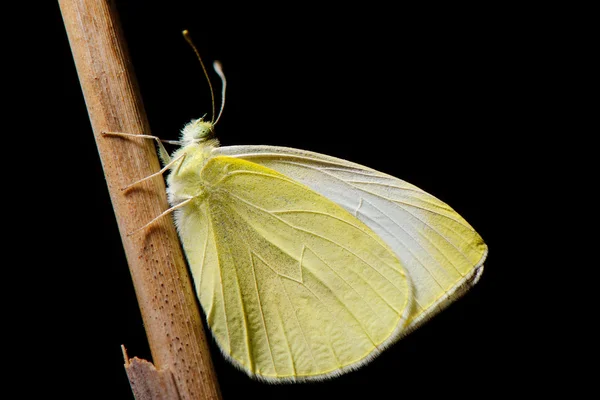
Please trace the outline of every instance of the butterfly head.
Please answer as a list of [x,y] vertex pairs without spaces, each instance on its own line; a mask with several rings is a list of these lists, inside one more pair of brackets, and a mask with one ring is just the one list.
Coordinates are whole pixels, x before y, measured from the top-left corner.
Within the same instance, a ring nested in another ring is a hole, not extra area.
[[181,141],[186,144],[199,143],[206,141],[214,137],[214,125],[211,121],[206,121],[202,118],[198,118],[200,119],[195,119],[186,124],[182,131]]

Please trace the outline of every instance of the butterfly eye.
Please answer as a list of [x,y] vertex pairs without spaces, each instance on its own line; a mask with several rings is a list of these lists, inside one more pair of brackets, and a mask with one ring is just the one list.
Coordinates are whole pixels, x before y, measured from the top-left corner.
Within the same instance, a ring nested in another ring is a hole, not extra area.
[[182,141],[189,143],[199,143],[214,137],[214,126],[212,122],[205,121],[201,118],[200,119],[192,121],[185,126],[182,132]]
[[203,126],[199,129],[198,134],[198,139],[201,141],[209,139],[213,137],[214,135],[213,126],[211,125],[206,125],[208,126]]

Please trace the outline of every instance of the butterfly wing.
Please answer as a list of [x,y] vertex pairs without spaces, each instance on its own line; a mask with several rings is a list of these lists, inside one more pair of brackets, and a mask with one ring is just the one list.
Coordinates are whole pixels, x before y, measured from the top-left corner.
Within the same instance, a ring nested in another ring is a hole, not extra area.
[[362,222],[334,202],[274,170],[239,158],[217,156],[209,159],[200,174],[205,196],[176,211],[176,221],[201,303],[211,330],[223,353],[238,366],[251,375],[268,380],[296,380],[327,377],[364,364],[401,334],[411,308],[411,284],[394,252]]
[[487,254],[487,247],[482,239],[468,223],[448,205],[411,184],[391,176],[363,166],[340,159],[312,152],[289,148],[269,146],[231,146],[214,149],[214,153],[251,161],[275,170],[307,186],[338,204],[351,213],[370,228],[392,248],[407,271],[414,286],[414,301],[405,334],[415,328],[449,304],[476,283],[483,270],[483,263]]

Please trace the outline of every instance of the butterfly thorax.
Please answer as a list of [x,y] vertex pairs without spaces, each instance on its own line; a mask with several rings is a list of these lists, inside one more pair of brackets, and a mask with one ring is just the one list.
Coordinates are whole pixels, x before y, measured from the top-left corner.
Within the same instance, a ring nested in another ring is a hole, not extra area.
[[219,146],[218,139],[210,139],[205,141],[187,144],[180,148],[172,155],[172,159],[176,159],[181,158],[181,161],[174,164],[167,179],[168,189],[167,189],[169,201],[172,206],[176,205],[187,199],[194,198],[201,202],[205,198],[206,192],[206,185],[200,173],[210,158],[212,150]]

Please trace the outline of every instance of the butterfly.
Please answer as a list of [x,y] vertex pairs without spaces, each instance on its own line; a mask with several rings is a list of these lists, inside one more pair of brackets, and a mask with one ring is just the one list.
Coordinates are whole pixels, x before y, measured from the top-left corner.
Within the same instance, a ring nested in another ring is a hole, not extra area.
[[[167,192],[171,208],[159,217],[172,213],[185,252],[197,295],[214,339],[225,357],[252,377],[270,382],[301,381],[333,377],[366,364],[384,349],[415,329],[460,296],[479,280],[488,249],[480,235],[448,205],[417,187],[397,178],[349,161],[313,152],[286,147],[249,145],[220,147],[214,133],[217,120],[194,119],[183,128],[178,148],[171,156],[158,141],[161,158],[166,167],[159,173],[169,170]],[[223,109],[226,83],[220,64],[214,63],[223,83]]]

